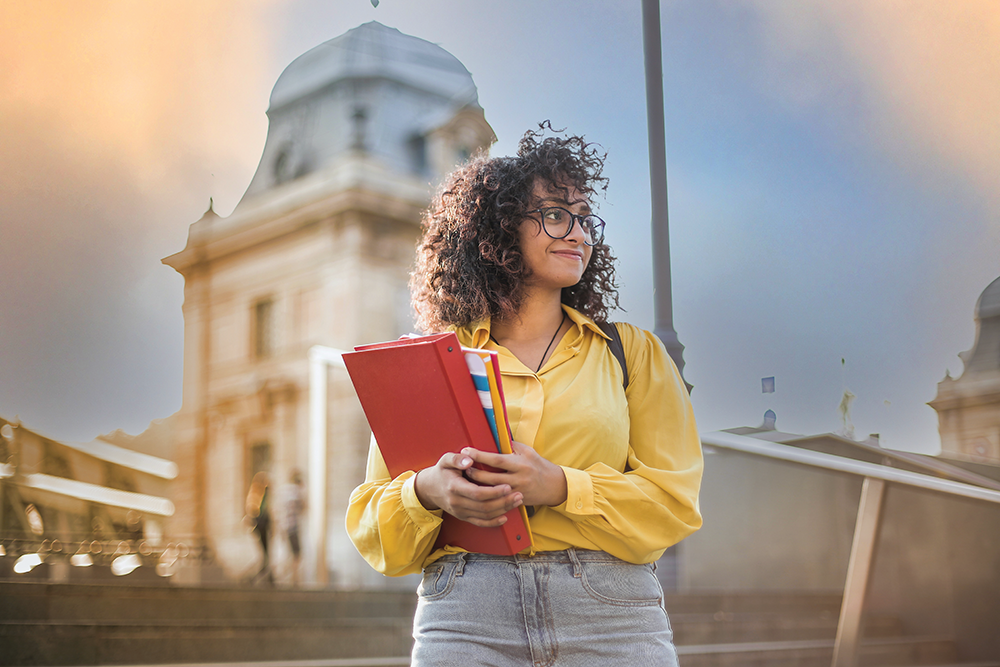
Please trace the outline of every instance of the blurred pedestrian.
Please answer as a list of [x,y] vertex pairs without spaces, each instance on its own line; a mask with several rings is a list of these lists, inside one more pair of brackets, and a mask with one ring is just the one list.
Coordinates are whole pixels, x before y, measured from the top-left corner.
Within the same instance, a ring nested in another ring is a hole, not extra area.
[[291,583],[292,587],[298,585],[301,556],[301,526],[302,516],[306,508],[306,499],[302,473],[296,469],[290,474],[290,483],[281,486],[279,497],[281,502],[280,513],[282,524],[282,529],[290,547]]
[[270,527],[271,519],[268,494],[269,490],[269,476],[264,472],[257,472],[254,477],[247,495],[245,509],[247,518],[258,538],[261,546],[262,555],[260,568],[250,581],[254,584],[265,578],[269,584],[273,584],[273,576],[270,568],[269,551]]

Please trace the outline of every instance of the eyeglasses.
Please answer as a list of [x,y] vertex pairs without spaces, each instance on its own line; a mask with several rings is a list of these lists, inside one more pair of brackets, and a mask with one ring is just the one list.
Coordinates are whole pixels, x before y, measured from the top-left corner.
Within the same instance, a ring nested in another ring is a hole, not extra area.
[[600,217],[591,214],[583,215],[576,215],[564,208],[556,206],[557,207],[546,207],[533,210],[527,213],[541,213],[542,228],[551,239],[562,239],[568,236],[572,231],[574,224],[578,221],[584,234],[584,243],[589,246],[595,246],[603,241],[605,223]]

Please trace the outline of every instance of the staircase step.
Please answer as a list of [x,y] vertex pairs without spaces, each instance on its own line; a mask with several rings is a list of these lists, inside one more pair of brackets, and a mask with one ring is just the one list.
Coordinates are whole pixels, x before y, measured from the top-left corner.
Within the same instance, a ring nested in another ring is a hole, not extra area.
[[681,613],[714,613],[718,612],[731,613],[766,612],[781,613],[828,613],[839,616],[842,598],[841,593],[747,592],[698,591],[685,593],[672,593],[665,596],[665,607],[670,615]]
[[[833,657],[834,639],[818,639],[814,640],[744,642],[691,645],[678,645],[677,650],[685,667],[829,667]],[[859,660],[860,667],[921,666],[949,662],[954,663],[957,659],[954,643],[947,637],[908,637],[904,638],[866,639],[862,644]],[[971,667],[969,663],[960,667]]]
[[[237,663],[265,667],[369,667],[407,665],[416,597],[412,592],[378,591],[355,592],[241,588],[235,587],[190,588],[0,581],[0,665],[116,665],[161,663],[230,665]],[[668,595],[666,602],[684,667],[828,667],[831,661],[841,599],[839,594],[751,593],[706,592]],[[932,665],[943,667],[957,662],[956,645],[947,637],[899,638],[903,630],[897,618],[879,615],[866,618],[861,667]],[[986,662],[955,667],[1000,667]]]
[[306,660],[288,660],[235,663],[231,662],[209,663],[176,663],[149,665],[120,665],[115,667],[410,667],[410,656],[396,657],[358,658],[336,659]]
[[7,623],[0,625],[0,665],[105,665],[135,662],[145,656],[155,657],[156,662],[217,661],[221,662],[272,661],[293,657],[297,660],[320,659],[355,659],[381,655],[408,655],[412,644],[410,619],[343,619],[333,622],[296,622],[256,624],[196,623],[151,624]]
[[[677,644],[715,644],[736,642],[789,641],[798,640],[835,639],[839,616],[826,610],[818,613],[746,612],[733,613],[719,611],[714,613],[676,613],[669,615]],[[903,630],[897,617],[886,615],[873,615],[866,618],[864,636],[872,638],[900,636]]]
[[728,643],[831,639],[836,636],[838,618],[831,614],[792,615],[779,613],[739,613],[717,612],[713,614],[670,614],[670,620],[674,633],[675,643],[679,645],[703,645]]
[[677,646],[678,657],[685,667],[829,667],[832,657],[834,643],[832,639],[812,640],[761,642],[741,642]]
[[924,665],[954,662],[958,659],[956,647],[952,639],[946,636],[925,636],[923,637],[903,637],[868,639],[862,642],[862,650],[859,659],[859,667],[886,667],[900,665]]
[[394,592],[388,591],[356,592],[223,588],[142,587],[82,584],[4,583],[0,584],[0,622],[11,620],[79,620],[116,622],[140,620],[201,619],[207,620],[298,619],[350,617],[386,617],[411,618],[416,605],[416,595],[411,592]]

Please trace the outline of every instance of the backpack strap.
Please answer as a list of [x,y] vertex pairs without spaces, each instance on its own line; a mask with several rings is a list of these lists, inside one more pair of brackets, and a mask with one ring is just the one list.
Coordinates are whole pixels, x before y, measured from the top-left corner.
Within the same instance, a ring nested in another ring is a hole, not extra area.
[[629,382],[629,376],[625,353],[620,333],[614,323],[608,322],[598,322],[597,325],[601,331],[609,337],[608,346],[613,355],[620,365],[623,375],[623,390],[627,389]]

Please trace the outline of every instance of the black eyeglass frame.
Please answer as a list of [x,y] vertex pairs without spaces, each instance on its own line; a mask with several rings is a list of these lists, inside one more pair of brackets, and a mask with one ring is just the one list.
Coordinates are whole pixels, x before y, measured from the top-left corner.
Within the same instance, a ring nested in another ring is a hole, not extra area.
[[[546,235],[553,239],[562,239],[567,237],[572,231],[575,224],[579,223],[584,233],[584,244],[592,247],[601,243],[604,238],[604,230],[606,226],[606,222],[597,215],[590,213],[583,215],[577,215],[562,206],[547,206],[536,209],[527,212],[527,214],[540,213],[540,219],[542,228]],[[545,212],[552,209],[558,209],[563,211],[571,217],[571,223],[564,234],[560,236],[553,235],[548,229],[545,223]],[[587,234],[587,228],[584,224],[584,220],[588,218],[596,220],[598,224],[592,227],[591,243],[586,240]]]

